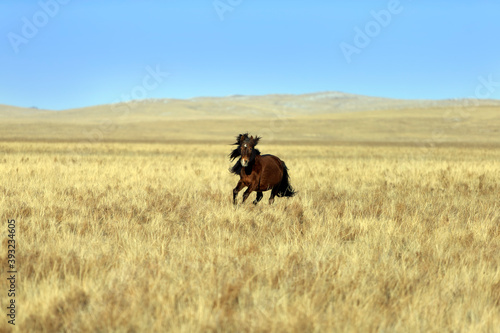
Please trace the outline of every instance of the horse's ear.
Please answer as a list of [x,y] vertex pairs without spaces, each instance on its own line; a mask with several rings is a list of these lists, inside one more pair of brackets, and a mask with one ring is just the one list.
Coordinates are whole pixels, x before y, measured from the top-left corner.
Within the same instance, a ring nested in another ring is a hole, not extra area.
[[262,137],[255,136],[255,138],[252,138],[253,147],[254,146],[256,146],[261,138]]

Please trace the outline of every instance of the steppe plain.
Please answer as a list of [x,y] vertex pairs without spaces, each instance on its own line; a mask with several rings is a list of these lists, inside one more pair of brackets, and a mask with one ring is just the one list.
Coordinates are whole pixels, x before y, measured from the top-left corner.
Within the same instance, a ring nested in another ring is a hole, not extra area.
[[[0,106],[0,215],[4,225],[0,256],[1,306],[7,314],[7,219],[16,219],[17,311],[16,326],[8,325],[5,314],[0,324],[0,332],[152,332],[261,331],[292,332],[326,331],[359,332],[497,332],[500,326],[500,102],[492,100],[400,101],[331,92],[303,95],[238,96],[184,100],[147,100],[73,110],[55,111]],[[236,134],[247,132],[262,136],[260,151],[280,156],[290,169],[291,183],[299,192],[294,198],[278,198],[272,206],[267,204],[267,192],[260,204],[231,205],[231,195],[238,178],[230,173],[228,156]]]

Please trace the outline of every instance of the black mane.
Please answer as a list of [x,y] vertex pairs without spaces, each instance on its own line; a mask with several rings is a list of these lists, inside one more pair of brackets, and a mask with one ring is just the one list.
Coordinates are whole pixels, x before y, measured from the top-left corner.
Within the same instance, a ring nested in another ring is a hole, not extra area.
[[[236,136],[236,142],[232,144],[237,146],[229,155],[230,161],[232,161],[237,158],[241,156],[241,142],[244,141],[249,141],[250,139],[247,132],[243,134],[240,134]],[[229,169],[231,173],[239,175],[241,171],[242,167],[241,163],[239,158],[238,160],[234,166]],[[252,154],[254,157],[261,154],[259,150],[255,148],[253,149],[254,153]],[[259,138],[257,137],[255,138],[258,143]],[[256,142],[255,145],[257,144]]]

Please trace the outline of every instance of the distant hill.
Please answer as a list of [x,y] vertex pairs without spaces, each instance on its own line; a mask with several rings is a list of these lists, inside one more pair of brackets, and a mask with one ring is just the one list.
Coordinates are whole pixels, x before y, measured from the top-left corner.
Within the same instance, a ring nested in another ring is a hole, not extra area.
[[45,112],[47,110],[41,110],[37,108],[26,108],[6,105],[0,104],[0,121],[2,118],[5,119],[31,117],[36,117],[40,114]]
[[473,106],[500,106],[500,100],[459,99],[439,100],[405,100],[366,96],[337,92],[323,92],[299,95],[272,95],[252,96],[236,95],[224,97],[200,97],[189,99],[148,99],[116,104],[103,105],[60,111],[52,111],[13,107],[0,104],[0,117],[7,118],[39,118],[46,120],[73,120],[77,119],[98,120],[104,117],[129,117],[132,121],[137,119],[164,118],[189,119],[252,116],[253,117],[272,117],[279,115],[292,117],[297,116],[329,114],[366,111],[432,108],[459,108]]
[[349,141],[414,142],[425,140],[448,142],[500,142],[500,101],[463,99],[449,100],[404,100],[366,96],[337,92],[321,92],[301,95],[281,95],[209,97],[201,97],[189,99],[152,99],[58,111],[51,111],[0,105],[0,140],[39,140],[158,141],[227,140],[243,130],[265,135],[276,141]]

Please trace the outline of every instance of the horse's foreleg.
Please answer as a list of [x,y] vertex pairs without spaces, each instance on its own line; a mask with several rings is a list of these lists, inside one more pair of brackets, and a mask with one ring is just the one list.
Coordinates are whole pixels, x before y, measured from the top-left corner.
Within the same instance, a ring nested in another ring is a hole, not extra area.
[[240,191],[241,191],[244,186],[243,182],[240,180],[237,185],[233,190],[233,204],[236,205],[237,203],[237,196]]
[[256,186],[249,185],[247,189],[244,193],[243,195],[243,199],[242,203],[244,203],[250,194],[250,193],[256,189]]

